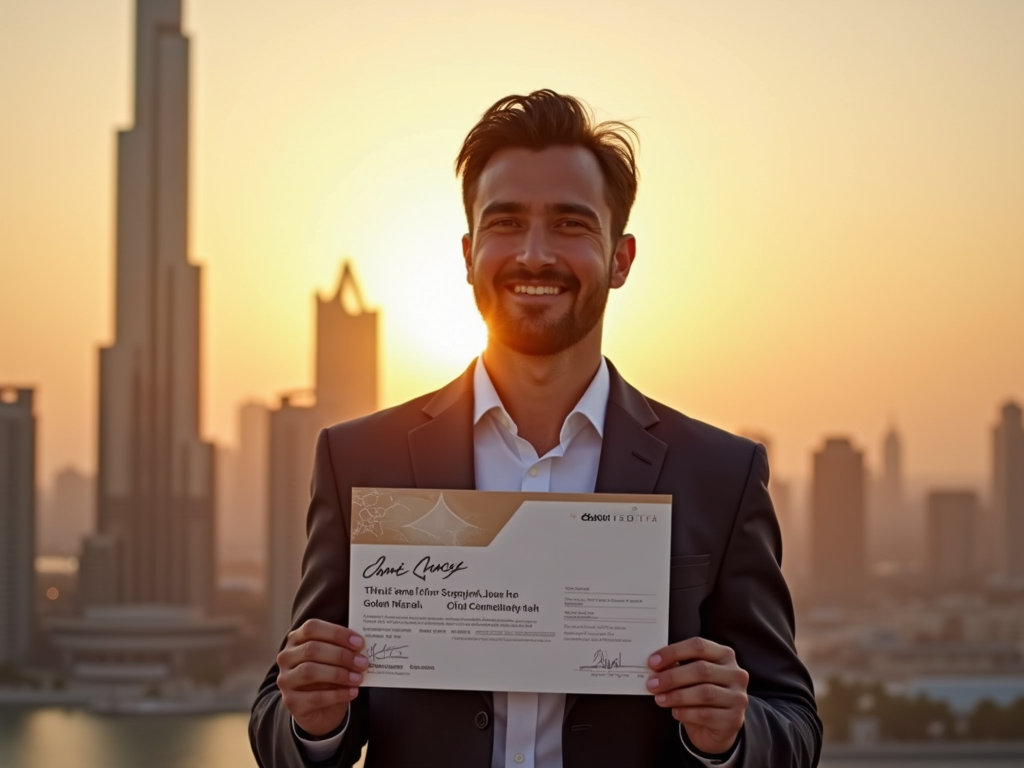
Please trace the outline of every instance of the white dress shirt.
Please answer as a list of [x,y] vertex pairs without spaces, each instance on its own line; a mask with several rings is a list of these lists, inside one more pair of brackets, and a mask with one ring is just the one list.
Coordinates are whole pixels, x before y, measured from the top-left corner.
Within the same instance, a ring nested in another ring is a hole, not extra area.
[[[533,445],[518,435],[518,430],[498,396],[481,357],[474,369],[474,396],[473,433],[476,489],[483,491],[509,491],[591,493],[595,490],[604,430],[605,415],[610,389],[610,375],[603,356],[597,373],[580,400],[563,422],[558,445],[540,457]],[[562,728],[565,704],[565,694],[543,693],[493,692],[493,736],[492,768],[562,768]],[[311,760],[324,760],[337,750],[344,735],[343,731],[333,738],[313,742],[297,737]],[[737,749],[727,762],[709,760],[693,755],[706,765],[728,768],[736,763]]]

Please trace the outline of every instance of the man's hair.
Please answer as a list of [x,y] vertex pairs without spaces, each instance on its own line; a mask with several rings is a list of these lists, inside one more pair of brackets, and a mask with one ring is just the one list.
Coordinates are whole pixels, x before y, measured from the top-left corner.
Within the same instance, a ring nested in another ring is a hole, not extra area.
[[636,195],[638,180],[634,142],[639,140],[635,130],[621,121],[607,121],[595,124],[590,108],[576,98],[559,94],[549,89],[541,89],[524,96],[513,95],[500,99],[487,110],[466,137],[455,163],[456,174],[462,176],[463,202],[471,234],[474,226],[472,209],[480,176],[491,157],[499,150],[517,148],[539,151],[555,146],[580,146],[590,151],[597,160],[604,180],[606,200],[612,212],[612,245],[613,249],[625,229]]

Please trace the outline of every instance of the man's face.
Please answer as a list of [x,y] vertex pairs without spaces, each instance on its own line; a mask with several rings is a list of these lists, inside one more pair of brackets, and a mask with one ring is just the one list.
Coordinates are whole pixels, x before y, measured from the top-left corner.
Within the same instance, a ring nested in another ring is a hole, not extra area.
[[603,177],[595,156],[582,147],[554,147],[538,152],[525,149],[501,150],[490,159],[479,179],[473,207],[473,234],[462,238],[468,281],[473,285],[475,300],[493,339],[524,355],[552,355],[574,346],[594,330],[602,320],[609,289],[624,284],[634,253],[634,239],[626,234],[616,243],[611,243],[611,211],[605,199]]

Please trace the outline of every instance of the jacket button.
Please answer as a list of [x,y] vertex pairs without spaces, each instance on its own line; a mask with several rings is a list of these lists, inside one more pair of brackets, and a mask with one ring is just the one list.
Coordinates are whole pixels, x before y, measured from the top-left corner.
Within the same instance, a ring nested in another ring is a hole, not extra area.
[[483,730],[487,728],[489,723],[489,716],[485,711],[481,711],[476,714],[475,719],[475,723],[478,729]]

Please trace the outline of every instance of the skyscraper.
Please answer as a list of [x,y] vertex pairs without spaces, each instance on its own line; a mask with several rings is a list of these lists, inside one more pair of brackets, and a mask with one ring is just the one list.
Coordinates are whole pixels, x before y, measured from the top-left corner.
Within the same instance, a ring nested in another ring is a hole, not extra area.
[[872,485],[868,523],[868,551],[870,563],[883,563],[904,570],[921,563],[924,534],[919,516],[915,519],[905,495],[904,482],[903,442],[894,424],[890,426],[881,442],[882,464],[880,476]]
[[343,265],[337,289],[332,297],[325,300],[317,295],[316,388],[316,405],[319,417],[325,426],[352,419],[376,411],[377,404],[378,315],[365,307],[358,284],[348,262]]
[[929,493],[927,502],[928,572],[934,586],[941,588],[967,587],[976,575],[975,552],[975,534],[978,522],[978,497],[974,491],[936,491]]
[[219,558],[222,566],[239,567],[264,566],[266,554],[268,477],[269,409],[262,403],[246,402],[238,410],[238,437],[237,448],[220,452],[218,467],[218,536]]
[[317,297],[316,378],[313,402],[300,402],[290,395],[282,397],[281,406],[270,414],[268,549],[268,641],[275,649],[290,627],[291,605],[300,577],[302,555],[305,543],[305,523],[316,436],[321,428],[370,413],[377,409],[377,374],[378,344],[377,313],[366,310],[352,270],[346,262],[343,266],[337,289],[329,300]]
[[211,603],[214,575],[214,451],[200,436],[200,269],[188,261],[189,133],[189,43],[181,30],[181,0],[136,0],[134,126],[118,133],[115,342],[100,351],[100,394],[97,528],[105,546],[85,548],[84,557],[114,557],[116,564],[82,564],[117,574],[115,595],[94,596],[97,602],[168,604],[202,607]]
[[822,600],[842,602],[854,598],[865,585],[866,549],[865,477],[863,455],[846,438],[829,438],[822,449],[813,455],[813,469],[811,524],[811,572],[817,595]]
[[0,664],[25,662],[31,652],[34,629],[35,486],[35,437],[36,425],[33,407],[33,389],[0,386]]
[[1001,542],[1001,569],[1005,575],[1014,580],[1024,580],[1024,426],[1021,407],[1016,402],[1007,402],[1001,409],[1000,420],[993,432],[993,512],[998,532],[997,541]]

